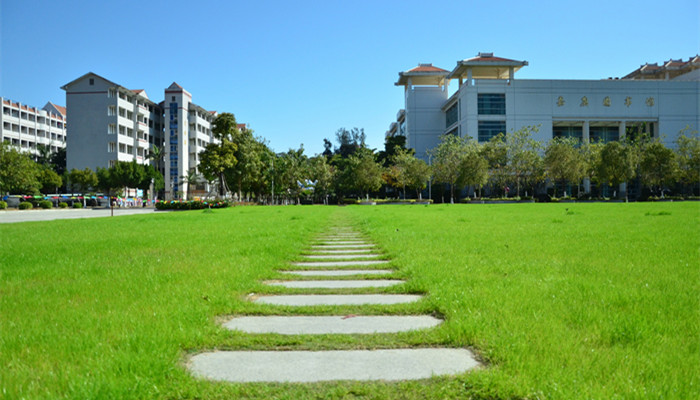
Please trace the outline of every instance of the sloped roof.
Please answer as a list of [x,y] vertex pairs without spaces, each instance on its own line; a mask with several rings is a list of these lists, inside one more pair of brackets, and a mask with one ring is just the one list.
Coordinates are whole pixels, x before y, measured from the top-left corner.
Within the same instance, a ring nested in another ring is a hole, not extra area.
[[412,85],[442,85],[449,71],[434,66],[430,63],[421,63],[416,67],[404,72],[399,72],[399,78],[395,85],[400,86],[408,85],[409,79]]

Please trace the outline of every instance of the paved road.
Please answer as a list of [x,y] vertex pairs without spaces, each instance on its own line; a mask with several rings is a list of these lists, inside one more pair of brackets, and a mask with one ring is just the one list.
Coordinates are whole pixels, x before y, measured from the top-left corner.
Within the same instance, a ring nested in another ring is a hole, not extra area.
[[[34,221],[44,221],[60,219],[74,219],[104,217],[109,217],[111,213],[110,209],[100,208],[94,209],[61,209],[39,210],[4,210],[0,211],[0,223],[12,223]],[[114,208],[114,217],[118,216],[138,214],[152,214],[156,211],[152,208]]]

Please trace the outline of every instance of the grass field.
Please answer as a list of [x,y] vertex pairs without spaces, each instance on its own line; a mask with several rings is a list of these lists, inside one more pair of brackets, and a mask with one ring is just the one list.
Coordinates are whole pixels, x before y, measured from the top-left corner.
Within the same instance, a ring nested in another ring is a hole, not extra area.
[[[207,213],[198,211],[139,216],[0,225],[0,398],[76,398],[164,398],[219,399],[240,398],[486,398],[609,399],[648,398],[687,399],[700,397],[700,203],[556,204],[306,207],[240,207]],[[416,382],[351,382],[308,384],[227,384],[193,380],[184,367],[189,354],[212,349],[331,349],[439,346],[473,348],[487,368],[452,378],[437,378]],[[317,233],[339,221],[355,226],[381,246],[398,271],[391,276],[410,280],[404,285],[375,292],[426,293],[426,300],[410,305],[360,307],[278,308],[246,302],[249,293],[276,293],[284,290],[263,286],[260,281],[282,277],[274,269],[288,267]],[[285,314],[302,313],[438,314],[446,320],[442,326],[431,330],[390,335],[331,335],[311,336],[251,335],[228,331],[218,326],[222,316],[237,314]]]

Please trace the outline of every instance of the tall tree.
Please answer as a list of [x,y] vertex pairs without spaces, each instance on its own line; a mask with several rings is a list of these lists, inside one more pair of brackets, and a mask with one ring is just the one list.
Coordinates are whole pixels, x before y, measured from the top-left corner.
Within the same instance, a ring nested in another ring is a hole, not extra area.
[[363,128],[356,128],[356,127],[349,130],[342,128],[338,129],[335,134],[338,144],[335,153],[340,155],[341,157],[346,158],[353,154],[358,150],[366,146],[365,142],[366,138],[366,135]]
[[565,183],[569,182],[577,185],[581,180],[587,176],[584,155],[577,146],[580,144],[578,140],[571,138],[554,138],[548,144],[546,148],[544,162],[547,174],[554,183],[554,195],[556,198],[556,183],[561,182]]
[[297,150],[291,149],[286,153],[277,158],[280,165],[275,167],[280,171],[280,188],[287,192],[289,197],[299,203],[299,197],[302,191],[305,180],[308,178],[308,165],[306,156],[304,156],[304,150],[302,146]]
[[38,179],[40,184],[42,188],[42,192],[45,193],[53,192],[56,193],[59,187],[63,186],[63,181],[60,175],[59,175],[53,170],[48,166],[40,166],[39,170]]
[[314,189],[314,196],[316,197],[316,201],[320,201],[324,204],[328,204],[328,197],[330,194],[332,189],[334,177],[334,169],[325,156],[321,155],[313,158],[309,160],[310,175],[310,179],[315,182]]
[[602,147],[596,170],[596,174],[599,181],[615,187],[622,183],[630,180],[636,176],[636,165],[635,152],[628,146],[618,141],[612,141],[607,143]]
[[377,156],[377,161],[385,167],[389,167],[391,165],[393,157],[402,151],[408,151],[412,156],[416,152],[412,149],[408,150],[405,146],[406,142],[406,136],[391,136],[385,138],[384,150],[380,151]]
[[366,195],[367,200],[369,200],[369,193],[378,190],[382,184],[382,167],[376,161],[372,150],[361,147],[349,159],[352,170],[353,183],[355,188]]
[[454,204],[454,190],[457,185],[461,186],[463,177],[461,168],[463,163],[464,157],[467,151],[467,145],[465,139],[454,135],[443,135],[439,144],[429,152],[432,157],[432,170],[434,178],[438,182],[450,185],[450,202]]
[[691,194],[694,188],[699,190],[698,194],[700,194],[700,134],[696,131],[691,131],[686,128],[679,133],[676,140],[676,157],[678,164],[678,169],[679,181],[684,184],[691,187]]
[[460,166],[461,180],[465,185],[473,186],[476,194],[477,191],[481,192],[481,188],[487,183],[489,178],[488,171],[489,167],[488,162],[483,156],[481,146],[479,143],[473,140],[466,140],[465,152]]
[[507,169],[508,165],[508,154],[506,146],[505,137],[503,134],[498,134],[483,144],[480,148],[482,155],[487,162],[489,171],[489,182],[493,188],[504,188],[509,178]]
[[404,149],[400,149],[397,145],[396,152],[392,157],[392,162],[389,168],[389,173],[392,183],[395,187],[403,189],[403,197],[406,198],[406,188],[416,190],[417,197],[420,198],[420,191],[425,188],[427,182],[430,177],[430,167],[422,160],[416,158],[411,151]]
[[516,187],[516,195],[520,196],[521,186],[529,184],[536,185],[543,177],[542,157],[540,155],[541,144],[531,136],[538,131],[538,127],[528,126],[512,132],[507,135],[506,147],[507,151],[508,162],[507,166],[508,174],[515,181]]
[[68,180],[70,184],[73,191],[77,190],[82,193],[95,189],[98,185],[98,181],[97,176],[90,168],[86,168],[82,170],[80,170],[73,168],[68,174]]
[[240,135],[240,129],[239,129],[234,115],[230,113],[222,113],[217,116],[213,123],[212,132],[214,138],[218,140],[218,143],[211,143],[206,146],[204,151],[200,152],[200,159],[199,170],[209,182],[218,180],[219,196],[224,196],[228,190],[226,182],[226,173],[231,171],[237,164],[236,152],[239,148],[233,141],[234,136]]
[[643,150],[640,157],[639,166],[639,172],[641,181],[653,191],[655,187],[663,191],[663,186],[672,182],[678,176],[676,171],[677,165],[674,152],[666,147],[658,139],[650,142],[643,146]]

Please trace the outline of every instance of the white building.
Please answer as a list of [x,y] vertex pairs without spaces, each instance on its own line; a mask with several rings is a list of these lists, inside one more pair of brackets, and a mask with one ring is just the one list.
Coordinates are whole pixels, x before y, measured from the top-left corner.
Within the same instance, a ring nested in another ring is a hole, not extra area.
[[29,106],[1,97],[2,103],[2,111],[0,118],[2,129],[0,133],[0,140],[33,155],[39,154],[39,147],[44,146],[52,153],[66,147],[66,109],[49,102],[41,109]]
[[[587,141],[603,141],[618,140],[641,130],[661,139],[671,147],[679,132],[687,127],[693,130],[700,128],[700,57],[696,56],[688,61],[671,60],[662,66],[647,64],[621,79],[589,80],[515,80],[515,73],[521,68],[528,65],[527,61],[520,61],[496,57],[491,53],[481,53],[476,57],[460,61],[451,72],[428,64],[421,64],[416,68],[400,73],[396,86],[404,86],[405,108],[397,116],[396,127],[392,124],[386,135],[398,134],[401,121],[405,118],[405,133],[408,147],[415,148],[417,156],[427,160],[427,151],[438,144],[440,135],[448,133],[485,141],[498,134],[510,132],[529,126],[539,126],[535,139],[545,142],[557,136],[571,136]],[[459,83],[453,95],[448,96],[449,83],[454,80]]]
[[196,168],[199,162],[199,153],[204,150],[206,145],[215,141],[212,135],[211,126],[217,114],[215,111],[208,111],[192,102],[192,95],[174,81],[165,91],[165,99],[162,103],[166,122],[166,138],[164,146],[165,166],[164,176],[166,184],[166,198],[185,198],[189,193],[192,197],[206,195],[207,185],[203,182],[197,182],[193,187],[189,187],[192,183],[184,179],[190,171],[197,172]]
[[[67,169],[92,169],[112,167],[117,161],[135,161],[142,164],[152,163],[159,168],[164,177],[166,199],[185,198],[188,194],[195,196],[206,194],[206,184],[198,182],[194,188],[188,188],[189,182],[185,178],[192,169],[196,170],[199,154],[207,144],[214,142],[210,126],[217,114],[192,103],[192,95],[176,83],[164,90],[165,100],[159,103],[152,102],[144,90],[130,90],[93,73],[89,73],[61,87],[66,91],[66,102],[71,121],[69,139],[67,143]],[[150,160],[148,156],[154,145],[163,150],[163,160]]]

